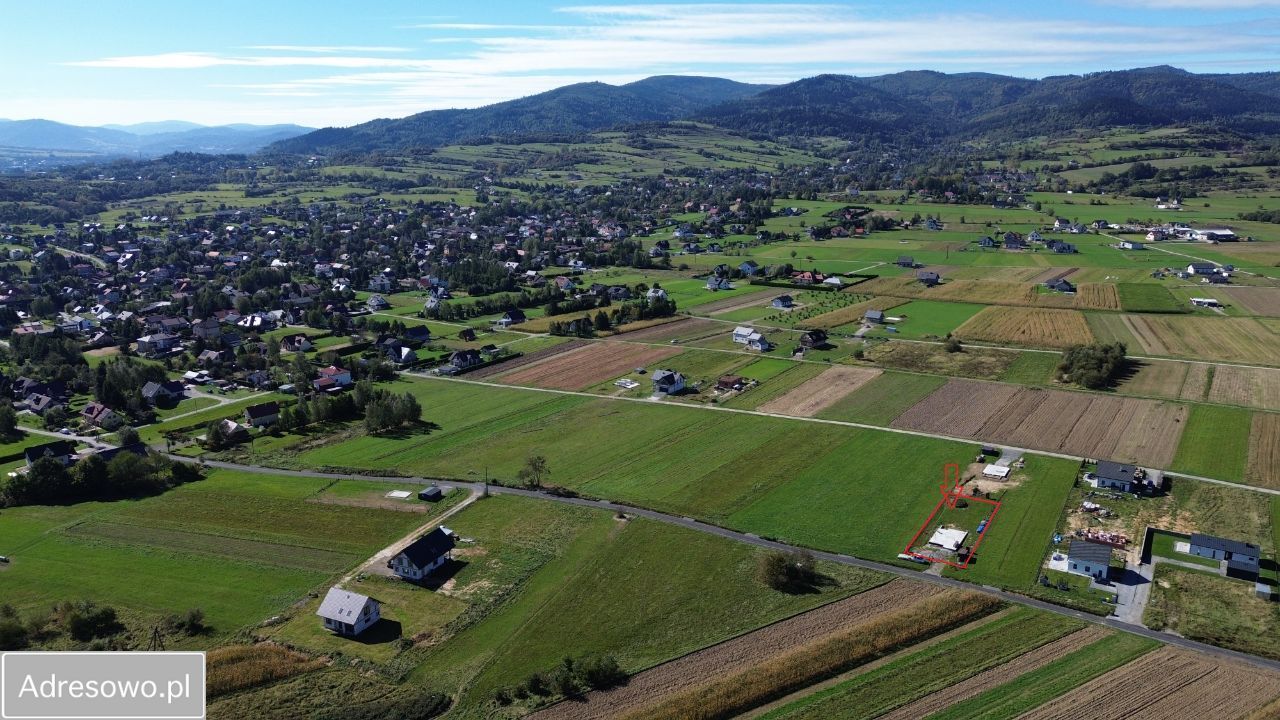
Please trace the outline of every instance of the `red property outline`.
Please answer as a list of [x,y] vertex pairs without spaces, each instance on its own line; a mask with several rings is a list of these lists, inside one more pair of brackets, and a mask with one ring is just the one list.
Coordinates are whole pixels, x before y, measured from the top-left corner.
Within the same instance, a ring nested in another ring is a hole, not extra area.
[[[982,541],[990,530],[1001,505],[1000,501],[966,494],[962,486],[960,468],[957,463],[950,463],[943,466],[943,482],[940,487],[942,497],[919,529],[909,542],[903,554],[926,561],[942,563],[960,569],[966,569],[973,560]],[[957,501],[962,498],[968,500],[992,505],[993,509],[986,519],[986,525],[973,544],[963,564],[931,556],[918,553],[912,551],[920,537],[925,533],[944,506],[954,509]]]

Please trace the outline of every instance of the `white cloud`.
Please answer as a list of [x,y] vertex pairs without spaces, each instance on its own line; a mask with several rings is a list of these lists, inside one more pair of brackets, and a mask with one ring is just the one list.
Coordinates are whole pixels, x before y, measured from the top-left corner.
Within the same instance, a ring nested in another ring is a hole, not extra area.
[[1212,11],[1217,11],[1276,7],[1280,7],[1280,0],[1100,0],[1101,4],[1121,6],[1119,5],[1159,9],[1190,9]]
[[[69,64],[94,68],[183,71],[223,67],[248,68],[216,87],[244,94],[241,106],[265,102],[264,97],[306,99],[308,108],[292,103],[284,107],[304,120],[338,124],[444,107],[474,107],[590,79],[618,83],[662,73],[720,75],[753,82],[783,82],[823,72],[870,74],[924,68],[952,71],[981,70],[1027,76],[1047,67],[1057,71],[1090,70],[1164,63],[1273,65],[1280,25],[1257,21],[1244,28],[1216,27],[1199,20],[1180,26],[1178,16],[1164,24],[1128,24],[1087,19],[1028,19],[1025,14],[991,15],[968,12],[903,11],[893,15],[868,15],[853,7],[825,4],[744,4],[708,3],[692,5],[643,4],[569,6],[557,10],[568,21],[563,26],[457,22],[452,18],[409,27],[432,31],[419,49],[378,45],[323,46],[262,44],[229,52],[196,51],[100,58]],[[1161,7],[1214,5],[1208,0],[1159,0]],[[1234,6],[1280,4],[1280,0],[1224,0]],[[1127,0],[1138,5],[1157,0]],[[333,71],[317,78],[315,70]]]

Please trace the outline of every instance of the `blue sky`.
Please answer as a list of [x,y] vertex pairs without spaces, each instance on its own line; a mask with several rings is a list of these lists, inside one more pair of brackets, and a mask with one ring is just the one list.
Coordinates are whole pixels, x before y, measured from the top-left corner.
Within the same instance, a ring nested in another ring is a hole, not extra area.
[[376,0],[369,3],[280,0],[189,2],[166,0],[19,2],[4,2],[4,40],[0,44],[0,118],[41,118],[88,125],[179,119],[209,124],[293,122],[308,125],[349,125],[377,117],[398,117],[429,109],[478,106],[591,79],[618,84],[660,73],[713,75],[753,82],[780,83],[824,72],[870,75],[909,69],[992,72],[1031,77],[1171,63],[1199,73],[1280,70],[1280,0],[1077,0],[1069,4],[1020,1],[796,3],[776,2],[613,4]]

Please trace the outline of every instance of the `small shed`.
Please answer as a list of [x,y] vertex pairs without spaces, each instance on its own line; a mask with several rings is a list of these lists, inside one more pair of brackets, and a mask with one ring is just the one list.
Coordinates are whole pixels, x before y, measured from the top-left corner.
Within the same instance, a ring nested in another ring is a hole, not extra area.
[[987,464],[983,470],[983,476],[985,477],[1002,480],[1007,479],[1010,473],[1010,468],[1006,466],[1002,466],[993,464]]

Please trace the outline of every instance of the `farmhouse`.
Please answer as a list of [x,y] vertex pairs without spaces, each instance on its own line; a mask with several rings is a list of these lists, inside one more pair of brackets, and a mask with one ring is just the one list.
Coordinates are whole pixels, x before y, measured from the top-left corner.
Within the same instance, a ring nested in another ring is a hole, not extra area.
[[1202,534],[1194,532],[1190,539],[1190,554],[1210,559],[1226,562],[1226,572],[1228,576],[1246,580],[1256,580],[1258,575],[1260,552],[1259,546],[1249,543]]
[[1097,580],[1102,581],[1107,579],[1109,575],[1112,550],[1110,546],[1078,539],[1073,539],[1070,544],[1068,552],[1068,571],[1075,574],[1090,576]]
[[398,576],[404,579],[417,581],[423,579],[450,559],[450,553],[456,544],[456,539],[452,532],[441,525],[416,540],[388,561],[387,566]]
[[1064,278],[1060,278],[1043,283],[1046,288],[1053,291],[1067,293],[1074,293],[1076,290],[1075,286]]
[[1194,306],[1205,307],[1221,307],[1221,303],[1217,299],[1211,298],[1195,298],[1191,298],[1191,302]]
[[81,412],[82,419],[87,423],[95,427],[103,427],[110,424],[118,417],[116,413],[106,406],[97,402],[89,402]]
[[721,392],[725,392],[739,390],[743,389],[746,385],[748,381],[743,377],[735,375],[725,375],[718,379],[716,389]]
[[863,319],[865,323],[880,324],[885,321],[884,314],[882,310],[871,309],[866,311]]
[[916,265],[913,256],[899,256],[896,262],[897,266],[905,268],[914,268]]
[[340,635],[353,637],[359,635],[380,620],[380,603],[372,598],[335,587],[330,587],[316,614],[323,619],[324,627]]
[[828,337],[826,332],[822,330],[811,330],[804,333],[800,339],[800,345],[804,348],[808,349],[819,348],[826,346],[828,342]]
[[271,401],[250,406],[245,409],[245,414],[247,425],[254,427],[263,427],[268,426],[277,422],[279,418],[280,408],[277,402]]
[[778,309],[785,309],[793,307],[794,301],[791,295],[782,295],[777,297],[772,301],[771,306]]
[[685,389],[685,377],[680,373],[672,370],[664,369],[659,369],[654,372],[652,376],[653,391],[656,393],[671,395],[677,394]]
[[1213,275],[1216,271],[1216,265],[1208,262],[1192,262],[1187,267],[1186,272],[1191,275]]
[[1212,229],[1204,229],[1192,231],[1191,238],[1198,241],[1207,242],[1232,242],[1238,239],[1235,233],[1231,229],[1216,228]]
[[929,271],[919,271],[917,274],[917,279],[919,282],[927,287],[933,287],[940,283],[941,279],[937,272]]

